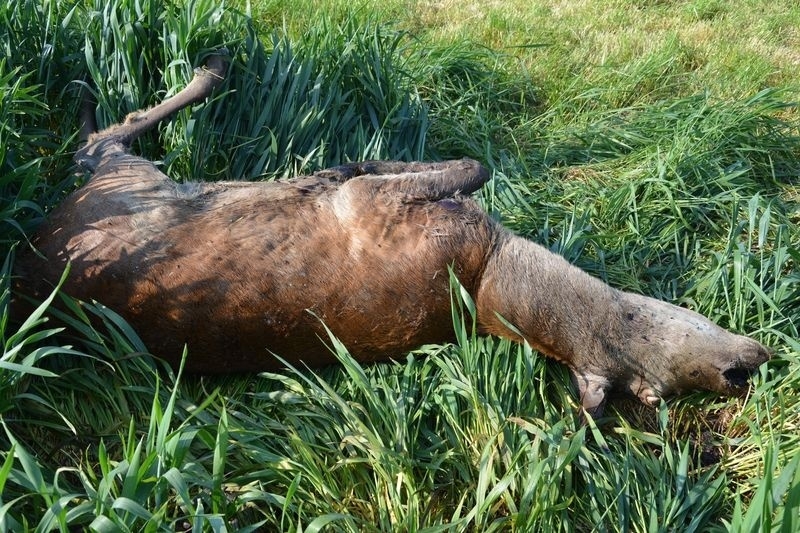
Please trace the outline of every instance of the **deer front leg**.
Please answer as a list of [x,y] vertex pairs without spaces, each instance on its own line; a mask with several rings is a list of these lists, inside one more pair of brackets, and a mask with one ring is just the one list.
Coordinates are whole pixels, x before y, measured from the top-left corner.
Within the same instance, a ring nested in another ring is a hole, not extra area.
[[610,386],[609,380],[605,377],[590,373],[585,373],[579,372],[573,369],[571,373],[572,382],[578,390],[582,407],[593,419],[602,416],[606,401],[606,396]]

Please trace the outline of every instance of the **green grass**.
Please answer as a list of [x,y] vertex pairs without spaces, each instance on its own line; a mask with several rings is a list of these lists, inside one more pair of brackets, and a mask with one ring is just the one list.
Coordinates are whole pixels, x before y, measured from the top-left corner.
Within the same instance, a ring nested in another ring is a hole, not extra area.
[[[617,1],[603,3],[504,0],[499,2],[431,1],[342,2],[185,0],[181,1],[1,0],[0,10],[0,238],[4,262],[0,275],[0,423],[0,530],[196,531],[797,531],[800,527],[800,334],[799,212],[800,116],[797,112],[800,8],[788,1]],[[485,207],[514,231],[534,239],[618,287],[681,303],[773,347],[776,357],[761,369],[749,397],[736,400],[697,393],[651,408],[620,399],[604,419],[581,427],[569,378],[562,367],[507,341],[470,335],[471,302],[455,296],[454,345],[425,346],[392,364],[360,366],[334,338],[330,343],[342,365],[329,369],[221,379],[183,377],[149,357],[137,334],[111,309],[62,297],[58,309],[47,302],[29,317],[8,316],[12,259],[48,211],[83,180],[70,161],[77,144],[79,88],[93,88],[101,128],[180,90],[207,53],[225,45],[233,56],[231,75],[214,101],[184,112],[133,147],[178,179],[281,178],[356,159],[476,157],[490,167],[495,179],[479,194]]]

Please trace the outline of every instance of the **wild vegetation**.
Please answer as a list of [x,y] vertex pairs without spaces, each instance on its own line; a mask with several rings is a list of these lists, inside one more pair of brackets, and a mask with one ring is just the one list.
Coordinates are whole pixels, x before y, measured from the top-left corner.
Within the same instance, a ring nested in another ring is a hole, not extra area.
[[[7,530],[210,531],[799,531],[800,527],[800,269],[798,66],[800,62],[800,7],[787,0],[610,1],[605,3],[504,0],[493,2],[387,0],[379,5],[349,1],[260,0],[226,3],[221,0],[1,0],[0,13],[0,235],[3,262],[0,292],[0,528]],[[727,399],[699,393],[648,408],[619,399],[602,419],[581,426],[567,372],[524,346],[472,334],[471,302],[454,287],[456,344],[423,347],[391,364],[360,366],[333,337],[329,342],[342,364],[335,368],[213,379],[181,375],[149,356],[136,333],[100,301],[78,303],[56,292],[29,317],[10,314],[13,258],[48,211],[85,178],[70,161],[76,147],[81,87],[94,94],[101,128],[180,90],[207,52],[226,46],[233,59],[230,76],[214,100],[183,113],[133,147],[178,180],[275,179],[361,158],[430,159],[473,156],[491,168],[494,180],[479,194],[486,208],[512,229],[545,245],[615,286],[685,305],[772,347],[776,357],[762,368],[747,399]]]

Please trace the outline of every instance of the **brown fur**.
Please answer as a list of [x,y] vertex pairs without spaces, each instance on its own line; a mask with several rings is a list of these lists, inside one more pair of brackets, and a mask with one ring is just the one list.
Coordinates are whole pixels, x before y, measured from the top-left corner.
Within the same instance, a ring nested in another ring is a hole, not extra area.
[[[488,180],[488,172],[471,160],[430,163],[369,162],[347,165],[292,180],[269,183],[231,182],[178,186],[147,160],[128,154],[129,141],[181,107],[203,99],[217,83],[224,65],[211,60],[211,74],[202,73],[177,97],[93,137],[76,158],[94,172],[89,182],[55,209],[32,243],[47,260],[30,253],[21,254],[16,264],[20,291],[43,299],[71,261],[71,272],[64,292],[82,299],[97,299],[119,312],[138,329],[150,351],[176,364],[185,343],[189,346],[188,370],[202,373],[251,372],[281,368],[271,352],[291,361],[318,367],[336,360],[319,342],[325,335],[321,319],[361,362],[396,357],[422,344],[452,340],[449,266],[476,301],[480,331],[523,340],[571,368],[586,410],[598,414],[609,389],[629,391],[650,404],[663,395],[696,388],[732,392],[743,386],[738,371],[750,371],[768,358],[768,353],[758,342],[726,332],[695,313],[662,302],[613,289],[537,245],[510,234],[466,196]],[[521,335],[505,326],[498,314],[515,326]]]

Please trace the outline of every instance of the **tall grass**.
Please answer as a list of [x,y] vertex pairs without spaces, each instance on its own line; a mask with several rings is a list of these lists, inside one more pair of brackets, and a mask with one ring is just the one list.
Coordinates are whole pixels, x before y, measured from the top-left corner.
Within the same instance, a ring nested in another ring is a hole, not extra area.
[[[798,270],[796,75],[767,72],[780,51],[775,15],[800,16],[791,3],[762,4],[758,23],[720,2],[634,3],[622,0],[591,16],[589,3],[575,2],[563,9],[550,2],[442,3],[388,1],[378,10],[340,1],[314,7],[298,0],[227,4],[218,0],[154,1],[9,0],[0,4],[0,205],[4,264],[0,273],[0,341],[0,527],[7,530],[288,531],[795,531],[800,520]],[[614,285],[688,305],[732,329],[749,333],[774,348],[776,358],[761,369],[748,398],[728,400],[697,393],[652,409],[617,401],[606,418],[580,425],[567,372],[524,346],[473,335],[474,305],[453,279],[455,344],[421,347],[396,363],[361,367],[334,337],[329,342],[341,365],[315,372],[300,368],[277,374],[221,379],[183,377],[151,358],[135,331],[101,302],[79,303],[56,293],[29,317],[10,316],[13,248],[23,246],[45,213],[84,178],[69,163],[77,141],[80,88],[92,91],[101,128],[180,90],[206,54],[225,46],[233,57],[229,76],[213,101],[183,112],[133,147],[178,180],[283,177],[365,157],[408,159],[473,156],[489,165],[496,179],[480,193],[486,207],[516,232],[533,238]],[[743,34],[718,53],[693,34],[722,32],[733,20]]]
[[[88,13],[90,29],[86,43],[87,68],[98,97],[100,127],[117,122],[128,113],[159,101],[184,85],[206,52],[227,46],[235,61],[214,106],[205,106],[194,114],[184,112],[165,128],[164,137],[142,141],[141,152],[164,161],[166,171],[181,179],[240,179],[261,177],[285,177],[352,160],[387,158],[421,159],[428,124],[426,111],[404,69],[404,40],[401,33],[376,24],[351,18],[338,27],[321,23],[311,28],[296,45],[276,33],[262,37],[256,34],[248,18],[213,1],[190,2],[187,7],[162,10],[156,1],[133,4],[120,0],[111,3],[97,2]],[[143,51],[140,43],[160,43]]]

